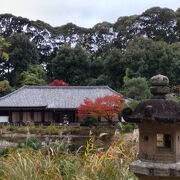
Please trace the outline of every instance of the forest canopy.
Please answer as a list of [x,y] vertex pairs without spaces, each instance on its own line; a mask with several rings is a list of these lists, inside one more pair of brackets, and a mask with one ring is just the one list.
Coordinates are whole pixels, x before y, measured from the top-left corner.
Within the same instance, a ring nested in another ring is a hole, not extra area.
[[42,21],[31,21],[25,18],[14,16],[10,14],[4,14],[0,15],[0,21],[1,25],[4,30],[0,32],[0,81],[6,80],[14,89],[26,84],[43,85],[47,85],[54,80],[63,81],[70,85],[108,85],[114,89],[119,90],[124,88],[124,78],[126,75],[126,70],[129,69],[129,78],[136,78],[141,77],[145,81],[154,75],[159,74],[167,75],[172,85],[180,84],[180,78],[179,74],[180,70],[180,8],[176,11],[166,8],[154,7],[147,10],[140,15],[121,17],[114,23],[103,22],[96,25],[92,28],[85,28],[79,27],[71,23],[58,27],[53,27]]

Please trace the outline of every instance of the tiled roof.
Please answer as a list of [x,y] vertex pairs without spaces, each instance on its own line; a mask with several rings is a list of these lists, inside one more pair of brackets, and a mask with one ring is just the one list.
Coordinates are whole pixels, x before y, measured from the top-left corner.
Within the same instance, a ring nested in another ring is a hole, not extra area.
[[163,99],[147,99],[149,100],[145,100],[139,104],[137,106],[134,111],[130,110],[131,109],[126,109],[122,112],[124,120],[128,122],[132,122],[139,123],[148,121],[149,122],[162,122],[167,123],[180,122],[180,118],[179,114],[180,110],[180,103],[173,100]]
[[5,107],[42,107],[51,108],[49,109],[57,108],[68,109],[68,108],[72,109],[76,108],[87,98],[94,100],[98,97],[102,97],[108,95],[121,95],[107,86],[69,86],[65,87],[61,86],[23,86],[23,87],[1,98],[0,99],[0,108]]

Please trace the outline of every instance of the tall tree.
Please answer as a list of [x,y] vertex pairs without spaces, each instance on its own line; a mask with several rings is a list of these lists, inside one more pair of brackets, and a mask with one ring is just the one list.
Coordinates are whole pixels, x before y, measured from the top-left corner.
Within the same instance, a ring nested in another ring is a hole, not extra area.
[[3,37],[0,36],[0,60],[8,60],[9,56],[7,52],[7,49],[10,45],[10,43],[6,41]]
[[1,81],[0,82],[0,97],[1,97],[11,92],[11,87],[9,83],[9,81],[5,80]]
[[169,77],[171,83],[180,83],[180,79],[179,75],[180,69],[180,45],[179,43],[175,43],[169,44],[163,41],[154,41],[149,39],[139,38],[130,42],[127,47],[124,53],[124,60],[126,63],[126,67],[130,68],[134,73],[134,76],[137,77],[142,76],[140,77],[145,77],[148,79],[156,74],[163,74]]
[[101,56],[99,56],[91,55],[90,68],[90,75],[92,78],[96,78],[102,74],[103,74],[104,70],[104,63],[103,65],[104,58]]
[[180,8],[178,8],[176,12],[177,28],[177,39],[180,39]]
[[4,79],[4,75],[6,72],[5,65],[7,62],[9,58],[9,55],[7,51],[10,46],[10,43],[6,41],[3,37],[0,36],[0,79],[2,80]]
[[78,47],[72,48],[68,47],[64,47],[62,48],[61,48],[57,55],[52,61],[52,66],[53,74],[55,79],[62,79],[66,82],[72,85],[86,85],[86,79],[88,78],[89,74],[89,65],[88,56],[87,54],[82,48]]
[[104,72],[109,78],[109,84],[112,88],[117,89],[119,89],[123,84],[123,77],[125,73],[125,63],[123,57],[123,55],[120,49],[114,48],[113,48],[105,58],[104,63]]
[[93,86],[108,85],[109,81],[110,83],[109,77],[103,74],[102,74],[96,78],[90,78],[86,81],[88,81],[88,85]]
[[15,34],[9,39],[11,44],[11,46],[9,56],[9,60],[7,65],[8,67],[8,77],[12,85],[19,85],[20,75],[23,71],[27,71],[30,65],[37,64],[38,64],[39,60],[39,54],[37,49],[35,45],[31,42],[29,40],[25,35],[21,34]]
[[176,34],[176,15],[174,11],[170,9],[166,8],[154,7],[147,10],[143,13],[140,16],[137,22],[138,22],[140,27],[141,27],[141,34],[146,36],[154,40],[163,40],[167,42],[176,42],[177,39]]
[[45,85],[46,83],[46,75],[45,71],[41,65],[31,65],[27,71],[23,71],[20,75],[20,84],[23,85]]

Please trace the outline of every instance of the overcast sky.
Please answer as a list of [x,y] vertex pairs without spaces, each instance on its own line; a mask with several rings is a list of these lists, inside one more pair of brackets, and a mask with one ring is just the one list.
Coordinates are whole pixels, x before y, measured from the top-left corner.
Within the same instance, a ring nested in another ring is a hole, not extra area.
[[139,14],[145,11],[145,10],[154,6],[167,7],[175,10],[180,7],[180,0],[0,0],[0,13],[10,13],[19,16],[25,17],[32,20],[36,20],[38,19],[46,22],[54,26],[59,26],[71,22],[75,23],[77,25],[84,27],[91,27],[100,22],[104,21],[115,22],[119,16],[123,16],[130,15]]

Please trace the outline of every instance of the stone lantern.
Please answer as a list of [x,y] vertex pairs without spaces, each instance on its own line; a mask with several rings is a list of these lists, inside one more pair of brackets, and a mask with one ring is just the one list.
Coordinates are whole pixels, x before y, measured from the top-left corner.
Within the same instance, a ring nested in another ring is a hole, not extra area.
[[169,80],[166,76],[158,75],[151,78],[151,88],[152,98],[144,101],[139,104],[133,112],[131,109],[125,109],[123,112],[123,117],[126,122],[132,122],[138,124],[139,132],[139,151],[138,160],[134,162],[130,165],[130,170],[138,177],[142,180],[175,180],[180,179],[180,103],[175,101],[166,99],[166,95],[169,91]]

